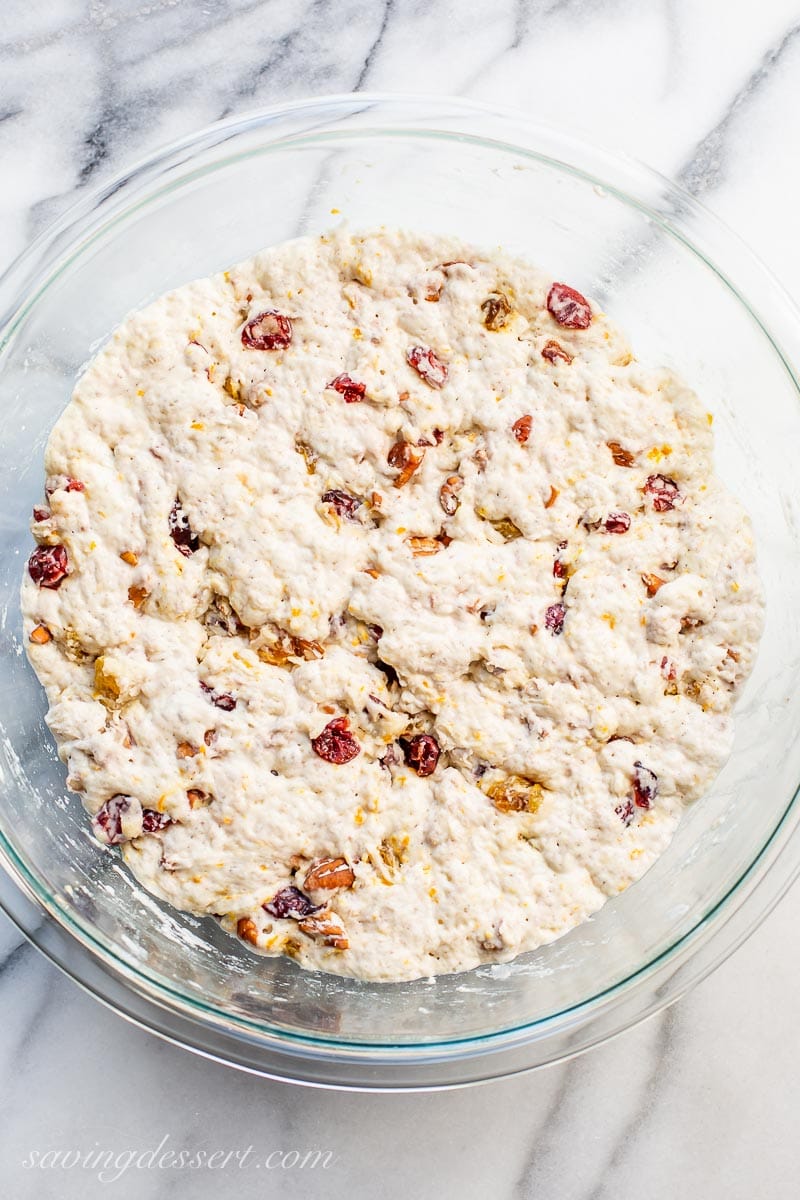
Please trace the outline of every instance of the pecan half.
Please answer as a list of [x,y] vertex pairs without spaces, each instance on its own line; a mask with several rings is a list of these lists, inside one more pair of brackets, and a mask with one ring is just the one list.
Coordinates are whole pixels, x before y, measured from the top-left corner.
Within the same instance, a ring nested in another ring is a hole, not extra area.
[[450,516],[454,515],[458,508],[460,503],[458,497],[458,493],[463,489],[464,483],[463,479],[459,475],[455,474],[448,477],[439,489],[439,502],[442,509],[446,515]]
[[304,886],[307,890],[324,889],[335,889],[352,886],[355,879],[354,871],[344,857],[328,857],[315,860],[312,864],[304,879]]

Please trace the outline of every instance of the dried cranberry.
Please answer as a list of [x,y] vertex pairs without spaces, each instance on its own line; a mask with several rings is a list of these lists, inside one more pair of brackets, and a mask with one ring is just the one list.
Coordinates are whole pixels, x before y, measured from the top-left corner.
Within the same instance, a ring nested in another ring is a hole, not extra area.
[[85,492],[85,483],[70,477],[66,482],[65,489],[68,492]]
[[448,377],[448,365],[430,348],[418,345],[409,348],[406,357],[409,364],[429,386],[439,389],[443,386]]
[[553,565],[553,575],[555,578],[562,579],[566,577],[566,566],[559,558],[555,558]]
[[68,572],[68,557],[65,547],[60,544],[49,546],[38,546],[31,555],[28,562],[28,571],[31,578],[40,588],[58,589]]
[[525,414],[512,424],[512,431],[517,441],[521,444],[525,444],[530,436],[532,425],[532,415]]
[[566,613],[565,605],[557,603],[548,607],[545,613],[545,627],[554,635],[558,635],[562,634]]
[[362,499],[337,489],[324,492],[321,498],[322,503],[329,504],[339,516],[349,520],[354,520],[357,509],[362,505]]
[[316,754],[327,762],[341,765],[349,762],[359,754],[361,748],[349,730],[349,722],[347,717],[339,717],[329,722],[317,737],[311,739],[311,745]]
[[217,691],[204,682],[200,680],[200,687],[214,705],[224,711],[233,711],[237,705],[237,700],[231,695],[227,693],[221,693]]
[[286,348],[292,341],[292,323],[290,319],[276,310],[270,309],[259,314],[246,323],[241,332],[241,339],[244,346],[258,350],[269,351]]
[[289,885],[278,891],[263,907],[268,914],[277,919],[300,919],[318,912],[324,906],[313,904],[309,897],[293,885]]
[[122,816],[129,810],[131,803],[131,798],[123,794],[116,794],[106,801],[92,819],[93,830],[97,839],[109,845],[117,845],[126,840],[122,827]]
[[651,495],[654,511],[663,512],[672,510],[677,502],[682,498],[677,483],[672,479],[662,475],[653,475],[648,478],[644,486],[644,491]]
[[168,518],[168,524],[170,535],[176,547],[183,556],[189,557],[198,550],[200,543],[199,537],[190,527],[188,518],[181,506],[180,501],[176,499]]
[[634,765],[633,788],[633,799],[638,807],[649,809],[658,793],[658,778],[651,770],[643,766],[638,760]]
[[366,384],[352,380],[350,376],[346,374],[339,374],[328,386],[341,395],[347,404],[358,402],[364,399],[366,391]]
[[418,734],[408,739],[400,739],[406,763],[421,777],[430,776],[435,770],[440,756],[440,748],[435,738],[427,734]]
[[630,798],[626,798],[620,805],[616,806],[614,811],[620,818],[626,827],[632,822],[635,810],[633,802]]
[[667,656],[663,656],[661,662],[661,670],[665,677],[670,682],[674,682],[677,677],[677,669],[675,664]]
[[49,507],[43,506],[34,506],[32,512],[33,521],[38,523],[48,520],[52,515]]
[[629,514],[622,512],[610,513],[603,525],[609,534],[624,534],[629,530],[631,522]]
[[592,321],[592,311],[588,301],[581,293],[565,284],[560,282],[554,282],[547,296],[547,307],[549,312],[558,323],[565,327],[575,329],[586,329]]
[[163,829],[171,823],[171,819],[167,814],[151,809],[144,809],[143,814],[142,829],[144,833],[151,833],[159,831]]

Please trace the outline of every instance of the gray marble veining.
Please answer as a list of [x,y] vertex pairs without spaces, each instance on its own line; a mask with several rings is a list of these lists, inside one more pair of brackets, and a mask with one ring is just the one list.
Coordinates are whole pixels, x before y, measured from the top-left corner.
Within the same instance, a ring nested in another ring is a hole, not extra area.
[[[794,1018],[800,971],[793,955],[800,898],[796,888],[740,952],[671,1011],[575,1061],[522,1078],[449,1094],[383,1097],[329,1095],[247,1077],[160,1043],[109,1013],[54,970],[4,919],[0,920],[0,1171],[10,1200],[115,1195],[143,1200],[187,1196],[386,1197],[515,1197],[521,1200],[669,1200],[681,1194],[731,1200],[757,1195],[789,1200],[797,1194],[796,1120],[800,1058]],[[5,0],[0,28],[0,268],[75,197],[160,145],[213,120],[302,95],[362,89],[460,94],[507,103],[635,155],[679,179],[735,227],[792,290],[800,291],[800,240],[795,236],[800,132],[800,20],[796,0],[763,0],[757,7],[723,0],[461,0]],[[336,1157],[326,1171],[131,1171],[104,1183],[91,1171],[41,1171],[24,1165],[35,1148],[149,1148],[167,1136],[176,1147],[330,1148]]]

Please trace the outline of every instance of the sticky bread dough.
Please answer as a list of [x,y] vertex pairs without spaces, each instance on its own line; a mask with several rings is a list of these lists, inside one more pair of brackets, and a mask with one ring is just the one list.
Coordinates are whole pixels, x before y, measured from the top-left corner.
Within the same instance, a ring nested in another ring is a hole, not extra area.
[[[379,980],[412,978],[509,958],[559,937],[637,879],[667,847],[683,808],[706,791],[731,747],[731,706],[750,669],[761,629],[762,607],[749,520],[713,474],[711,421],[696,396],[667,371],[640,366],[620,330],[592,304],[587,328],[561,323],[552,278],[523,262],[440,237],[381,231],[357,237],[342,231],[273,247],[229,272],[179,288],[129,318],[87,369],[48,441],[47,500],[32,526],[40,545],[65,547],[69,573],[53,588],[24,574],[23,603],[27,650],[50,699],[49,724],[100,839],[120,844],[126,863],[147,889],[180,909],[215,916],[260,952],[291,955],[307,967]],[[342,763],[321,758],[311,742],[342,717],[356,754]],[[432,774],[418,774],[410,746],[424,733],[441,752]],[[307,911],[275,916],[274,897],[299,890]]]

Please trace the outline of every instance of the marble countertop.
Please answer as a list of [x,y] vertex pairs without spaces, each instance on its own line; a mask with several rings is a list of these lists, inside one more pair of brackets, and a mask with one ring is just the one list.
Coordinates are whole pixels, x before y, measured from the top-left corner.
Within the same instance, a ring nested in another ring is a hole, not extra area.
[[[530,1197],[539,1200],[669,1200],[686,1192],[711,1200],[796,1197],[800,1045],[794,1029],[800,967],[792,952],[800,910],[796,887],[743,948],[699,988],[664,1014],[566,1065],[466,1091],[414,1096],[339,1095],[258,1080],[161,1043],[107,1011],[54,969],[0,916],[0,1174],[9,1200],[68,1200],[106,1194],[139,1200],[173,1197],[383,1197]],[[632,153],[683,182],[742,235],[795,294],[800,294],[800,239],[784,232],[797,229],[800,21],[796,0],[764,0],[756,6],[714,0],[377,0],[5,0],[0,28],[0,269],[73,198],[161,144],[218,118],[296,96],[362,89],[448,93],[507,103]],[[32,1164],[48,1150],[155,1149],[166,1136],[170,1146],[259,1152],[331,1150],[327,1166],[278,1165],[259,1174],[228,1164],[198,1171],[47,1169]]]

